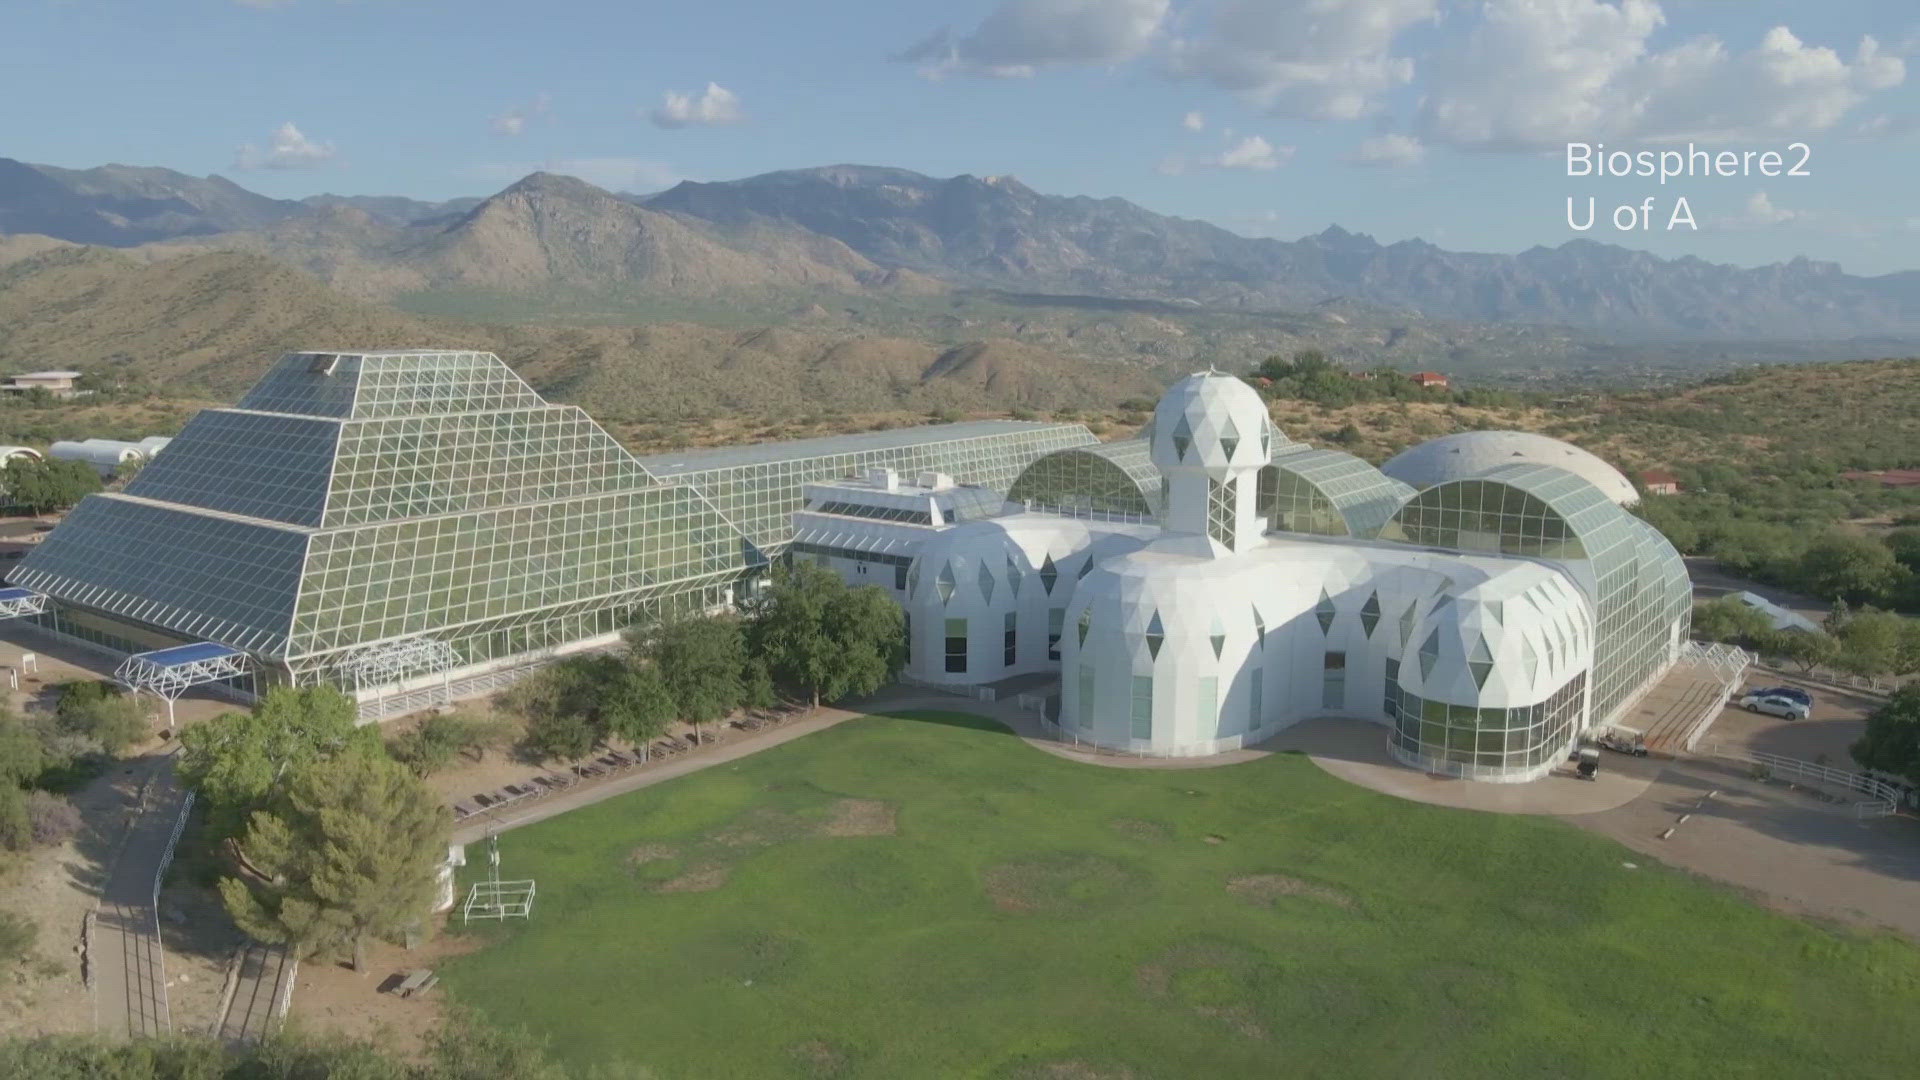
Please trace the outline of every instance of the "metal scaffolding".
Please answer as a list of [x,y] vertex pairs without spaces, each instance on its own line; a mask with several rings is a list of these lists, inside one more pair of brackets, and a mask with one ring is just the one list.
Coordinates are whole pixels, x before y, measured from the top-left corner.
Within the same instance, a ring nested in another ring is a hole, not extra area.
[[0,619],[8,619],[42,614],[47,610],[48,598],[43,594],[30,589],[19,587],[0,588]]

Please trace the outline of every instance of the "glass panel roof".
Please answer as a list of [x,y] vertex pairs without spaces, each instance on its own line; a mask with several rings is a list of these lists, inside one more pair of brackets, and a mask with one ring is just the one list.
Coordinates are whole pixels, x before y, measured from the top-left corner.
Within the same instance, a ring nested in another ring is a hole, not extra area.
[[1042,457],[1025,467],[1008,491],[1008,500],[1062,513],[1091,512],[1127,515],[1148,519],[1157,518],[1165,507],[1160,472],[1151,460],[1149,439],[1137,438],[1057,450]]
[[320,525],[341,422],[210,408],[191,418],[173,442],[128,484],[126,493],[157,500],[300,525]]

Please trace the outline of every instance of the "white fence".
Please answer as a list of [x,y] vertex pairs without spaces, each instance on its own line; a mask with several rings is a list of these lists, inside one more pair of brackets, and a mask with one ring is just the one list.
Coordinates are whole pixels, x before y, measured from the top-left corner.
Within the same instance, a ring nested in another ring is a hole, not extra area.
[[167,980],[164,973],[164,948],[161,937],[159,898],[165,876],[170,866],[177,844],[189,817],[195,800],[195,793],[189,789],[183,798],[179,812],[164,846],[154,876],[151,893],[151,905],[156,963],[161,969],[156,973],[162,1014],[160,1020],[163,1030],[171,1031],[170,1005],[167,996]]
[[1718,716],[1727,699],[1739,689],[1747,671],[1756,658],[1744,649],[1729,644],[1689,641],[1679,660],[1704,669],[1720,683],[1720,690],[1701,717],[1690,726],[1682,743],[1687,752],[1692,752]]
[[1895,812],[1905,793],[1897,786],[1867,774],[1837,769],[1814,762],[1740,748],[1723,748],[1716,745],[1709,751],[1715,756],[1763,767],[1774,777],[1795,778],[1868,796],[1866,800],[1855,802],[1856,815],[1862,817],[1886,816]]

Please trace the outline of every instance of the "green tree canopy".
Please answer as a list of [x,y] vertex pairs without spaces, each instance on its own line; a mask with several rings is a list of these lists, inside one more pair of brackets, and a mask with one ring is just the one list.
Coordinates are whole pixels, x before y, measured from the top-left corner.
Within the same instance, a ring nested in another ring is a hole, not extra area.
[[608,654],[574,654],[521,681],[504,696],[504,704],[524,717],[528,724],[521,746],[540,760],[569,760],[583,756],[609,733],[603,710],[603,690],[622,676],[625,660]]
[[8,462],[0,470],[0,482],[12,502],[26,507],[37,515],[70,508],[87,495],[102,490],[103,484],[97,471],[86,463],[68,460],[19,457]]
[[748,655],[740,622],[730,617],[689,618],[660,627],[642,646],[650,656],[678,717],[696,725],[723,719],[741,705],[745,687],[743,682]]
[[904,619],[898,606],[877,585],[850,589],[837,575],[810,563],[800,563],[780,574],[768,590],[751,603],[750,650],[767,664],[773,676],[806,690],[815,704],[876,691],[896,674],[905,658]]
[[614,676],[611,682],[604,688],[601,708],[608,732],[636,745],[644,745],[663,732],[677,713],[675,701],[657,668],[633,657]]
[[300,688],[278,687],[271,690],[248,713],[230,713],[185,729],[181,734],[180,777],[207,801],[209,825],[218,836],[234,836],[244,825],[249,814],[265,805],[278,782],[315,762],[349,756],[386,756],[375,726],[358,726],[355,701],[330,686]]
[[260,940],[286,943],[302,956],[350,951],[355,969],[364,971],[364,946],[370,937],[392,938],[430,913],[439,869],[446,857],[451,818],[438,799],[403,766],[383,756],[347,754],[298,766],[273,808],[253,813],[240,844],[247,863],[259,871],[260,879],[223,879],[219,890],[238,926]]
[[1824,599],[1867,603],[1883,596],[1903,570],[1888,547],[1874,537],[1836,529],[1810,544],[1800,560],[1800,575],[1805,588]]
[[1722,596],[1709,601],[1697,602],[1693,610],[1692,633],[1701,640],[1755,646],[1767,638],[1772,631],[1772,620],[1763,612],[1731,596]]
[[1864,767],[1900,776],[1915,784],[1920,784],[1920,685],[1908,685],[1894,692],[1885,703],[1868,715],[1865,734],[1849,748],[1855,760]]

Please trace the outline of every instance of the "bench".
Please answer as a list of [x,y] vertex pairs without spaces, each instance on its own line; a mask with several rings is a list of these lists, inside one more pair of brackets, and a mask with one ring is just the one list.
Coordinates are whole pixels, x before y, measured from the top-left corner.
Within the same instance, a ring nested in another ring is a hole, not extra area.
[[406,973],[398,985],[392,991],[405,999],[425,991],[437,984],[437,975],[430,969],[421,968],[412,970]]

